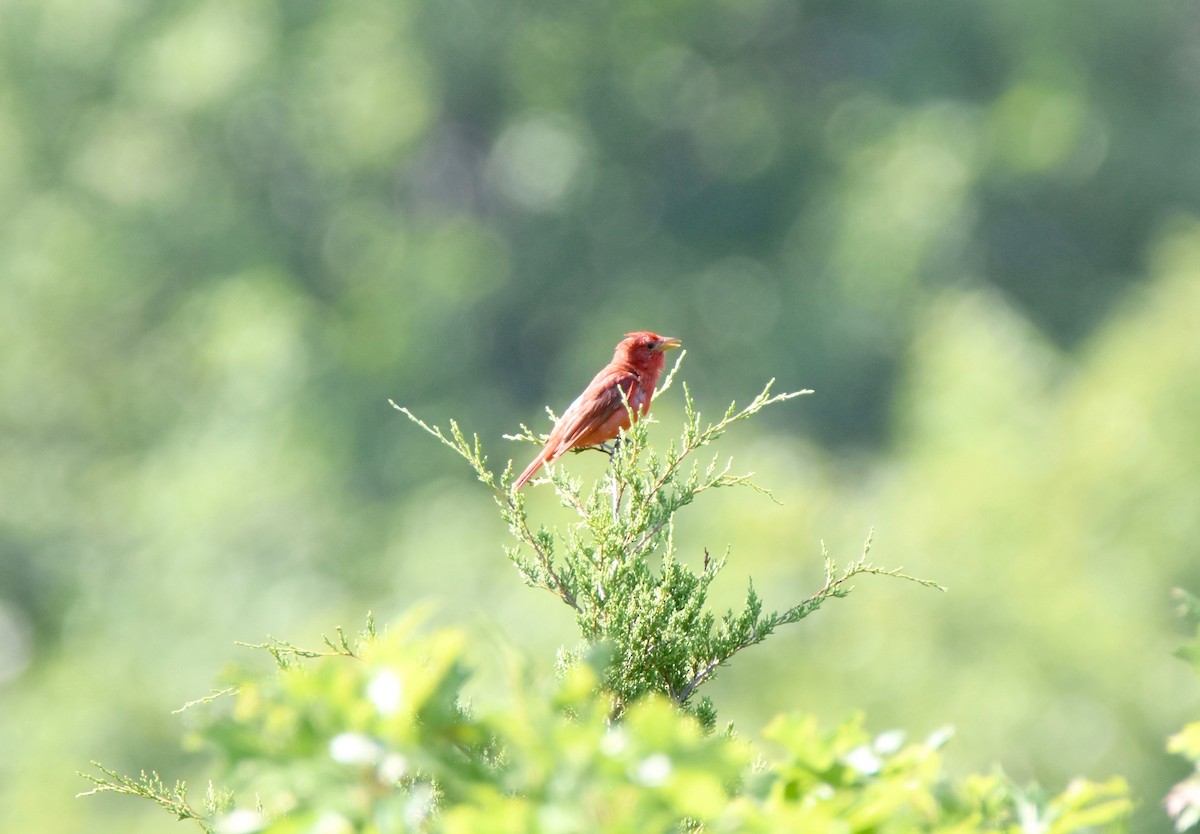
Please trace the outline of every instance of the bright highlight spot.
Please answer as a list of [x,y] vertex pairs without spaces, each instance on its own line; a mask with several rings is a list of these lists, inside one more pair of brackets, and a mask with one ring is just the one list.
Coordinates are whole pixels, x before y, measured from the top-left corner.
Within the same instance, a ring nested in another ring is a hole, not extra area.
[[387,784],[393,784],[399,782],[408,772],[408,762],[405,757],[397,753],[393,753],[386,756],[379,766],[378,771],[378,777],[381,782]]
[[658,787],[665,784],[672,771],[672,762],[669,756],[659,753],[647,757],[638,765],[635,776],[638,782],[648,787]]
[[402,682],[398,674],[393,669],[383,669],[372,678],[367,688],[367,697],[382,715],[389,716],[395,713],[401,705],[403,694]]
[[611,757],[616,756],[625,750],[628,744],[628,735],[622,728],[613,728],[608,731],[600,741],[600,749],[603,754]]
[[359,733],[351,733],[347,732],[338,735],[331,739],[329,746],[329,752],[332,759],[340,764],[361,765],[369,765],[378,762],[384,753],[380,744],[369,737]]
[[265,827],[266,821],[263,816],[256,811],[248,809],[236,809],[218,820],[215,827],[218,834],[252,834],[261,830]]

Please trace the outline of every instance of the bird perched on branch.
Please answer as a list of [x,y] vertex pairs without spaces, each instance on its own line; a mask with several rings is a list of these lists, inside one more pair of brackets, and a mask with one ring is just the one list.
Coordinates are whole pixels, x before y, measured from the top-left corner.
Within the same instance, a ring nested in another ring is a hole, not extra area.
[[656,385],[665,365],[665,352],[680,347],[681,343],[677,338],[665,337],[647,331],[629,332],[616,347],[612,361],[600,371],[582,393],[565,411],[552,430],[542,450],[516,480],[512,488],[519,489],[545,464],[556,460],[569,450],[598,446],[615,438],[649,410]]

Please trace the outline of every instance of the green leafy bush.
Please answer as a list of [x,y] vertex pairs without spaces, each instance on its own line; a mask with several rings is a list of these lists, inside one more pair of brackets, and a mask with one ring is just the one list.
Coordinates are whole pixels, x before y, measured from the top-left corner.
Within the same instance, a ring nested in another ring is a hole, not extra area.
[[107,770],[94,777],[97,792],[113,791],[146,797],[210,832],[513,832],[562,832],[755,831],[928,832],[1118,830],[1130,809],[1123,782],[1076,782],[1054,798],[1021,791],[999,774],[952,781],[944,774],[938,749],[949,734],[909,743],[897,732],[871,737],[859,716],[828,730],[803,713],[778,716],[754,742],[728,732],[712,733],[662,695],[650,694],[628,705],[620,721],[610,719],[610,702],[598,685],[604,670],[579,662],[554,684],[528,679],[515,680],[499,708],[473,707],[461,695],[471,669],[465,658],[468,636],[453,630],[420,635],[412,618],[379,635],[371,626],[357,641],[333,640],[328,651],[314,652],[277,642],[263,645],[280,661],[276,673],[239,675],[226,695],[209,704],[197,737],[222,754],[230,791],[210,788],[200,808],[191,803],[185,784],[167,789],[155,773],[131,779]]
[[604,476],[588,494],[559,466],[549,468],[549,482],[573,520],[563,528],[533,525],[524,493],[511,490],[512,465],[498,475],[490,470],[477,437],[469,441],[452,422],[448,434],[400,410],[464,458],[490,488],[517,543],[508,554],[527,583],[555,594],[575,612],[582,643],[563,654],[553,683],[533,672],[513,673],[506,691],[490,691],[478,706],[463,694],[472,669],[469,635],[449,629],[422,635],[413,616],[380,633],[372,620],[355,640],[340,632],[317,652],[274,639],[257,647],[272,654],[278,668],[271,673],[239,672],[220,693],[190,706],[203,712],[194,738],[220,757],[225,788],[210,786],[201,802],[190,798],[185,784],[168,787],[155,772],[132,778],[97,765],[92,793],[114,792],[144,797],[209,832],[485,832],[834,831],[840,832],[1021,831],[1055,834],[1122,827],[1131,809],[1124,783],[1076,781],[1056,797],[1020,790],[999,773],[953,781],[943,771],[939,750],[949,733],[910,743],[894,732],[872,737],[859,716],[826,730],[809,714],[781,714],[755,740],[715,729],[715,710],[708,700],[693,701],[694,693],[737,653],[850,592],[849,580],[862,573],[914,578],[870,564],[864,555],[839,570],[826,555],[826,583],[812,595],[781,612],[766,613],[752,585],[741,610],[717,615],[706,606],[708,587],[726,562],[703,554],[699,571],[685,563],[674,537],[676,513],[709,489],[755,485],[718,458],[699,464],[696,455],[732,425],[797,394],[770,395],[770,384],[747,406],[705,424],[684,387],[686,421],[679,439],[660,455],[647,445],[645,419],[624,435]]

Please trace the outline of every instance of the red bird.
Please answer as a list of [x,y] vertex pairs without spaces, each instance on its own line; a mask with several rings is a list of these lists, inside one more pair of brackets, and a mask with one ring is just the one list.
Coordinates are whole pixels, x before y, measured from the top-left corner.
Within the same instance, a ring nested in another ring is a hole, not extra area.
[[[629,332],[617,346],[612,361],[598,373],[580,396],[570,405],[557,422],[543,448],[514,483],[513,488],[518,490],[545,464],[556,460],[569,450],[597,446],[616,437],[649,410],[654,391],[665,364],[665,351],[681,347],[681,342],[677,338],[664,337],[648,331]],[[626,408],[622,401],[622,391],[630,408]]]

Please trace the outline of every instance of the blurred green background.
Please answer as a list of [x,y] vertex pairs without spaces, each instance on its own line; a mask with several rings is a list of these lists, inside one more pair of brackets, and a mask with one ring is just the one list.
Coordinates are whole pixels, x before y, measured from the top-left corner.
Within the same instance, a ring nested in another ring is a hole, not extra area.
[[[73,799],[90,758],[122,770],[156,767],[168,778],[203,773],[203,758],[179,750],[185,721],[170,710],[215,686],[223,666],[253,654],[232,644],[272,634],[304,644],[375,609],[383,623],[420,600],[434,600],[433,622],[464,622],[480,634],[480,660],[507,644],[545,664],[575,633],[566,607],[523,587],[500,550],[506,534],[469,470],[386,406],[391,396],[435,423],[454,417],[482,438],[495,461],[532,454],[499,436],[570,401],[627,330],[646,327],[684,339],[683,377],[709,413],[752,396],[766,379],[817,390],[732,433],[720,448],[778,494],[782,507],[751,494],[712,494],[678,534],[684,555],[734,548],[721,592],[733,604],[751,575],[770,607],[786,607],[821,584],[820,539],[845,561],[875,528],[874,559],[947,584],[945,595],[881,578],[740,658],[710,689],[722,717],[751,734],[776,710],[811,709],[831,721],[863,708],[873,730],[958,728],[947,758],[958,773],[993,766],[1059,788],[1073,775],[1129,777],[1140,800],[1139,831],[1168,831],[1158,799],[1187,769],[1162,753],[1165,736],[1197,713],[1197,682],[1169,653],[1182,638],[1167,603],[1171,586],[1200,584],[1200,10],[1183,2],[992,0],[956,3],[723,0],[591,3],[58,0],[0,0],[0,831],[175,831],[174,821],[129,799]],[[662,443],[677,430],[680,396],[673,391],[656,407]],[[602,459],[570,459],[579,475],[599,474]],[[553,500],[538,493],[536,508],[555,519]]]

